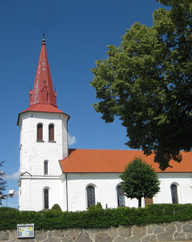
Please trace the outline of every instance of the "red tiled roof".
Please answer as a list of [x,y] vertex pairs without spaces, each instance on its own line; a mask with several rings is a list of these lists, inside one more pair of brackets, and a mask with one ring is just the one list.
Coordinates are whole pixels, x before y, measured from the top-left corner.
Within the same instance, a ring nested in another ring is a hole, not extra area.
[[77,149],[69,149],[69,156],[64,159],[60,161],[61,166],[64,173],[68,173],[99,172],[123,172],[126,165],[136,157],[141,157],[147,163],[152,165],[156,172],[192,172],[192,152],[181,152],[183,158],[181,163],[176,162],[172,160],[169,162],[172,167],[168,167],[165,171],[160,171],[158,163],[154,163],[154,155],[145,156],[142,151],[138,150],[111,150]]
[[45,112],[49,112],[60,113],[65,113],[54,106],[53,106],[49,104],[38,104],[36,105],[32,105],[28,108],[21,113],[23,113],[29,111]]
[[48,104],[49,105],[45,104],[38,104],[36,105],[32,105],[28,108],[18,115],[18,118],[17,125],[19,125],[19,121],[20,117],[21,114],[29,111],[42,112],[55,113],[59,113],[67,115],[67,120],[71,117],[65,113],[57,108],[53,106]]

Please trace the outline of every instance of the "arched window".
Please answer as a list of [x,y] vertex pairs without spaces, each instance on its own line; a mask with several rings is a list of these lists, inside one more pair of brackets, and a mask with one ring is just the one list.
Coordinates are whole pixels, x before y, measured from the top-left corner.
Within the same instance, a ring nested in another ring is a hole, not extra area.
[[55,125],[51,124],[49,126],[49,141],[54,141],[54,126]]
[[49,209],[49,190],[50,189],[46,188],[44,190],[44,209]]
[[91,186],[91,185],[87,187],[87,201],[88,207],[91,205],[95,205],[95,190],[94,186]]
[[43,139],[43,126],[40,122],[37,126],[37,141],[42,141]]
[[172,183],[171,188],[172,202],[173,203],[178,203],[178,198],[177,185],[173,184]]
[[117,188],[117,193],[118,203],[118,207],[124,207],[125,205],[125,201],[124,194],[120,185],[118,185]]
[[46,159],[44,162],[44,175],[48,175],[48,161]]

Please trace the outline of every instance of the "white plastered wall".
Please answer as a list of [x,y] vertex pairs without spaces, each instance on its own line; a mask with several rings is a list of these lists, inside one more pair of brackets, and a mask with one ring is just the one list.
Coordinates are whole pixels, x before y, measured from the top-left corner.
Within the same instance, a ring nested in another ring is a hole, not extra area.
[[[28,112],[21,115],[19,124],[20,124],[21,133],[20,134],[20,172],[28,172],[33,175],[43,175],[44,170],[43,169],[43,164],[45,160],[48,160],[49,166],[49,175],[61,175],[61,170],[58,162],[57,161],[64,158],[68,155],[67,132],[67,119],[64,114],[54,114],[34,112]],[[48,128],[49,124],[54,124],[55,142],[48,142]],[[37,126],[39,123],[43,123],[43,142],[37,142]]]
[[[59,161],[68,155],[67,125],[67,117],[65,114],[33,112],[27,112],[20,115],[19,125],[21,130],[20,135],[20,180],[19,210],[41,210],[44,208],[43,199],[43,190],[45,187],[49,187],[49,201],[50,207],[57,202],[63,210],[65,209],[64,200],[65,193],[63,189],[62,172]],[[37,126],[40,122],[43,126],[43,142],[37,142]],[[48,137],[49,132],[48,131],[49,124],[54,124],[54,142],[49,142]],[[44,175],[44,161],[48,160],[48,175]]]
[[[121,181],[118,175],[120,175],[117,173],[68,173],[67,176],[68,203],[68,207],[69,211],[86,210],[87,208],[87,193],[86,189],[88,185],[93,185],[95,188],[95,203],[100,202],[103,208],[106,208],[106,203],[108,208],[117,208],[118,204],[117,191],[117,186],[120,182]],[[133,200],[125,198],[125,206],[133,207],[137,207],[138,203],[137,199],[133,199]]]
[[172,203],[171,189],[171,185],[173,184],[177,185],[178,200],[179,204],[191,203],[192,201],[192,173],[184,173],[186,172],[179,173],[173,172],[175,173],[158,173],[158,177],[159,177],[161,183],[160,186],[160,191],[153,199],[154,203]]
[[[117,173],[67,173],[67,183],[66,181],[66,174],[62,174],[61,179],[54,178],[49,177],[49,179],[37,177],[31,177],[29,180],[29,175],[26,174],[26,177],[21,180],[25,184],[22,190],[25,190],[27,195],[25,197],[31,196],[30,203],[29,205],[29,200],[23,200],[24,203],[23,210],[35,210],[37,211],[42,209],[41,204],[43,207],[43,194],[42,192],[45,187],[49,187],[49,194],[50,208],[53,204],[58,203],[64,212],[67,210],[67,203],[68,205],[68,211],[81,211],[87,209],[87,193],[86,189],[88,185],[93,185],[95,188],[95,202],[101,202],[103,208],[105,208],[107,203],[107,208],[115,208],[118,206],[117,197],[117,187],[121,180],[119,178]],[[171,192],[170,187],[172,183],[177,184],[178,190],[178,199],[180,204],[185,203],[191,203],[192,199],[192,182],[191,173],[159,173],[158,175],[160,179],[160,185],[161,189],[159,193],[154,196],[153,201],[155,203],[172,203]],[[130,207],[137,207],[139,202],[135,199],[129,199],[125,198],[125,206]],[[144,206],[144,199],[142,199],[142,206]],[[30,190],[26,190],[31,186]],[[66,183],[68,188],[66,190]]]
[[[67,176],[68,200],[68,207],[69,211],[86,210],[87,208],[87,193],[86,189],[88,185],[93,185],[95,188],[95,203],[100,202],[105,209],[107,203],[108,208],[115,208],[118,206],[117,197],[117,186],[120,182],[119,175],[118,173],[68,173]],[[155,203],[172,203],[171,191],[170,187],[172,183],[177,184],[178,192],[178,199],[180,204],[191,203],[192,199],[192,177],[191,173],[157,173],[160,180],[160,192],[154,196],[153,201]],[[132,199],[125,198],[125,206],[130,207],[138,207],[138,202],[136,199]],[[143,198],[142,200],[142,206],[145,206]]]
[[20,206],[21,206],[20,210],[28,210],[39,211],[44,209],[44,189],[48,187],[49,193],[49,208],[50,208],[55,204],[59,204],[62,210],[66,210],[64,202],[66,200],[65,197],[65,191],[63,188],[63,184],[60,178],[56,177],[49,177],[45,178],[34,176],[36,177],[31,177],[28,175],[24,175],[21,181],[21,188],[22,186],[21,192],[25,194],[24,195],[23,197],[21,193],[21,202]]

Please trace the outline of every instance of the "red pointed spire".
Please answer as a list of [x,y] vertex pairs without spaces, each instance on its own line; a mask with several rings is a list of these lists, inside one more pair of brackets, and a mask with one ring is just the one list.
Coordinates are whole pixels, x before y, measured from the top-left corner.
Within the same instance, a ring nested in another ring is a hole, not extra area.
[[43,33],[43,37],[41,50],[38,64],[35,78],[33,90],[30,90],[29,94],[30,98],[30,106],[21,113],[19,114],[17,123],[19,126],[20,115],[23,113],[30,111],[39,112],[54,113],[58,113],[66,115],[67,119],[67,120],[71,117],[65,113],[57,108],[57,99],[56,101],[57,94],[55,90],[54,92],[51,75],[45,46],[45,42],[44,35]]
[[33,90],[30,90],[29,97],[30,95],[30,108],[32,105],[41,104],[47,104],[52,105],[57,108],[57,104],[56,97],[57,95],[53,88],[52,80],[48,60],[45,44],[44,34],[43,36],[42,45],[39,59],[36,74],[34,83]]

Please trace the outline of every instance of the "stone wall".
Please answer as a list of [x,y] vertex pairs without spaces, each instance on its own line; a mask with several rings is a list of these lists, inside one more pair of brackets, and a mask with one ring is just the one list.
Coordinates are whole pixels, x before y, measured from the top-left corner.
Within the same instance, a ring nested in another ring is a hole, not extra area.
[[64,230],[42,231],[35,231],[35,239],[17,239],[17,230],[10,231],[8,230],[4,231],[0,231],[0,241],[6,242],[7,241],[37,242],[99,242],[145,242],[176,241],[192,241],[192,221],[188,221],[186,222],[173,222],[169,224],[155,224],[144,226],[121,226],[117,228],[101,229],[95,229],[97,228],[89,229],[72,229]]

